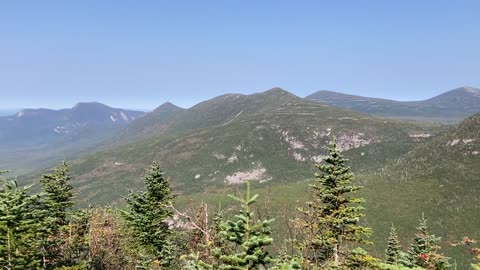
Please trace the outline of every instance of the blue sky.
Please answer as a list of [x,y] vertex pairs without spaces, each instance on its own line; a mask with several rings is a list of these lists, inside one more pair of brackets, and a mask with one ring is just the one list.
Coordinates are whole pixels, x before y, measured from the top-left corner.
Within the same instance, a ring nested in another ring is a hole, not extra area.
[[423,99],[463,85],[480,87],[480,1],[375,1],[371,0],[331,1],[129,1],[125,0],[41,1],[18,1],[0,1],[0,108],[37,107],[69,107],[79,101],[99,101],[113,106],[151,109],[168,100],[184,107],[227,92],[252,93],[279,86],[302,97],[317,90],[326,89],[355,94],[404,100]]

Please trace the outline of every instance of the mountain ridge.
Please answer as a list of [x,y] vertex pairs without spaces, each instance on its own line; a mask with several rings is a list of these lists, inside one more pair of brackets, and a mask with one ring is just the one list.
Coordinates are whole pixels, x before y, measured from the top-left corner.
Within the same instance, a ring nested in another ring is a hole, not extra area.
[[113,134],[137,118],[143,116],[144,112],[113,108],[97,102],[80,102],[71,108],[55,110],[47,109],[24,109],[12,115],[0,117],[0,160],[0,165],[15,169],[20,168],[32,170],[51,165],[51,159],[63,159],[75,157],[82,153],[94,150],[101,145]]
[[[174,179],[175,186],[185,192],[197,191],[212,188],[224,188],[243,181],[246,176],[260,182],[265,181],[286,181],[290,178],[300,180],[310,177],[312,172],[310,162],[318,162],[324,153],[323,147],[335,134],[342,150],[348,153],[349,157],[356,157],[353,167],[367,170],[385,163],[387,159],[393,158],[406,151],[422,140],[429,140],[429,137],[415,137],[411,134],[430,133],[433,137],[438,127],[397,120],[387,120],[326,105],[303,99],[279,88],[275,88],[262,92],[249,95],[229,94],[216,97],[198,104],[188,109],[182,109],[170,114],[164,112],[148,114],[130,124],[127,128],[131,133],[124,135],[136,138],[124,145],[116,146],[76,160],[72,164],[72,169],[78,177],[78,184],[85,193],[92,192],[90,196],[97,196],[99,201],[108,201],[111,193],[98,195],[104,184],[115,183],[116,194],[120,194],[129,187],[137,185],[133,177],[153,160],[158,160]],[[294,171],[293,164],[300,167]],[[147,133],[134,133],[140,131]]]
[[464,86],[445,92],[433,97],[424,100],[414,101],[399,101],[388,99],[367,97],[326,90],[321,90],[309,95],[304,98],[317,102],[333,106],[336,106],[354,111],[361,112],[383,117],[388,117],[410,119],[420,119],[450,122],[458,122],[471,115],[480,111],[480,89],[468,86]]

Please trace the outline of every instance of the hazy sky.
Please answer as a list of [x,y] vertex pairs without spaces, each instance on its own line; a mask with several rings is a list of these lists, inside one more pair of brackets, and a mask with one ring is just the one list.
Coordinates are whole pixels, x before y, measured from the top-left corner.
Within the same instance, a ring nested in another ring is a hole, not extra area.
[[0,1],[0,108],[37,107],[69,107],[79,101],[99,101],[113,106],[133,108],[153,108],[168,100],[185,108],[202,100],[228,92],[253,93],[280,86],[302,97],[322,88],[356,94],[404,100],[421,99],[464,85],[480,87],[480,1],[423,0],[381,1],[362,0],[340,1],[255,1],[235,0],[213,1],[136,1],[132,0],[28,1]]

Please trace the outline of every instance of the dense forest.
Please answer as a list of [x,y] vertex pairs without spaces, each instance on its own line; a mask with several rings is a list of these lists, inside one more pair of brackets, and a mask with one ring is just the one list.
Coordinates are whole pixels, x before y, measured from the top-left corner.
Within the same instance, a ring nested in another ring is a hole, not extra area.
[[[170,180],[155,161],[144,176],[144,191],[130,193],[125,199],[125,207],[119,209],[90,207],[85,209],[77,209],[74,204],[75,192],[70,183],[71,177],[66,163],[40,178],[41,191],[33,192],[31,186],[19,187],[15,181],[2,177],[0,191],[0,266],[4,269],[207,269],[401,269],[458,269],[454,259],[444,256],[438,243],[441,239],[428,230],[427,217],[420,215],[416,234],[412,238],[410,246],[402,248],[393,223],[389,237],[385,241],[385,254],[381,259],[368,253],[372,231],[364,221],[364,201],[356,192],[362,188],[354,179],[347,161],[338,150],[336,143],[332,142],[327,157],[318,165],[315,181],[309,186],[314,195],[313,199],[297,209],[297,213],[288,222],[288,230],[280,244],[274,245],[272,224],[279,221],[259,211],[257,206],[258,196],[252,193],[250,182],[246,182],[246,189],[241,195],[229,196],[238,206],[212,212],[207,204],[197,204],[194,214],[176,208],[175,201],[179,196],[170,188]],[[480,252],[476,240],[466,237],[458,240],[457,247],[472,254],[472,269],[480,269]]]

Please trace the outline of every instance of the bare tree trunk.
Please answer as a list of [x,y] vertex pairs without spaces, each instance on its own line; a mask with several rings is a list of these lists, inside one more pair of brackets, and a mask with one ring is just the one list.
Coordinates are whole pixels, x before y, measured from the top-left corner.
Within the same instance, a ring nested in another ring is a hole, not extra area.
[[11,252],[10,233],[10,228],[7,228],[7,240],[8,256],[8,265],[7,269],[12,269],[12,265]]
[[334,264],[335,266],[339,266],[339,244],[335,244],[333,250]]

